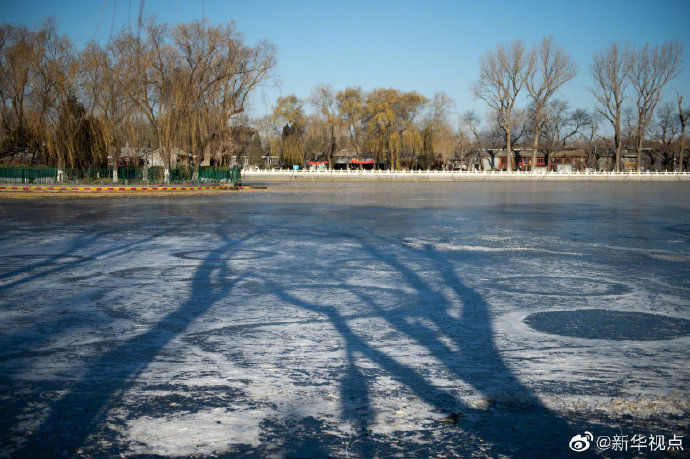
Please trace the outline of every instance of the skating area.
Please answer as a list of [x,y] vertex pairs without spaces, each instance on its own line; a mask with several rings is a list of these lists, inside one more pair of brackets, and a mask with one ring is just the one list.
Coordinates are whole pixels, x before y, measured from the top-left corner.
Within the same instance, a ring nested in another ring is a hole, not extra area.
[[[609,455],[615,447],[595,444],[598,437],[635,436],[681,440],[687,454],[690,405],[690,219],[690,183],[311,183],[273,183],[261,193],[232,193],[186,197],[21,200],[0,198],[0,456],[25,457],[143,455],[179,456],[204,455],[300,457],[561,456],[571,453],[570,440],[589,431],[593,437],[588,453]],[[627,454],[651,451],[648,440],[643,451],[626,444]]]

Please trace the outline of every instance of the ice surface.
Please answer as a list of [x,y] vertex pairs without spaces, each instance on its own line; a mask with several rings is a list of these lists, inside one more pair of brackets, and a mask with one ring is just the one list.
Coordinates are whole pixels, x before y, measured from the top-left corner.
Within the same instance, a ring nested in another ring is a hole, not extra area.
[[[688,184],[606,184],[524,183],[317,184],[272,184],[271,192],[187,198],[1,201],[3,253],[0,261],[0,455],[24,456],[249,454],[271,456],[564,455],[574,433],[682,433],[688,430],[690,383],[690,285],[690,209]],[[454,413],[456,422],[441,421]]]

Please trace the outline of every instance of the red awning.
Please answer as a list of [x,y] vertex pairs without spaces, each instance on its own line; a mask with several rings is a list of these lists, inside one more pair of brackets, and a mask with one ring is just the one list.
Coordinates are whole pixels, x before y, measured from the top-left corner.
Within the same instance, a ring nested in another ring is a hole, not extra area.
[[360,160],[354,159],[350,161],[353,164],[374,164],[374,160]]
[[308,161],[308,164],[313,165],[317,165],[328,164],[328,161],[323,161],[319,162],[313,161]]

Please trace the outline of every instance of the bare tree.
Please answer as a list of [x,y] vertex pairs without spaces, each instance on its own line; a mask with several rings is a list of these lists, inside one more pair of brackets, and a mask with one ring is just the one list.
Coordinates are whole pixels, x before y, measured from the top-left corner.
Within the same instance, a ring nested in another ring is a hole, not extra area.
[[[427,110],[423,122],[427,136],[426,143],[430,143],[430,149],[435,153],[439,153],[444,165],[455,149],[456,139],[452,128],[450,124],[450,119],[455,107],[455,102],[444,92],[437,92],[432,97],[427,105]],[[463,148],[461,153],[464,154]]]
[[507,155],[507,170],[512,171],[511,132],[514,126],[513,111],[519,93],[525,82],[525,74],[528,64],[524,45],[521,40],[517,40],[507,46],[499,45],[496,50],[491,51],[483,56],[480,65],[480,77],[473,87],[475,97],[484,100],[495,113],[499,123],[505,134],[505,142]]
[[671,163],[674,156],[675,158],[672,147],[672,143],[680,128],[680,124],[674,104],[670,103],[666,103],[660,106],[655,117],[656,121],[654,128],[656,136],[661,139],[663,151],[662,152],[662,157],[665,163]]
[[630,70],[630,55],[629,46],[613,43],[606,49],[594,55],[591,71],[596,86],[591,90],[598,103],[596,107],[597,111],[610,122],[614,130],[614,139],[616,154],[616,171],[620,171],[620,163],[622,151],[621,126],[622,109]]
[[590,168],[597,168],[597,146],[595,142],[600,127],[601,117],[600,113],[595,110],[591,111],[577,110],[576,113],[579,112],[582,119],[582,128],[580,131],[580,135],[585,142],[586,165]]
[[59,35],[54,20],[46,20],[40,29],[33,31],[25,27],[8,25],[0,27],[0,133],[3,146],[12,151],[19,144],[23,150],[40,150],[45,161],[58,165],[58,180],[62,179],[65,166],[107,165],[108,154],[112,154],[115,175],[121,145],[127,139],[136,139],[137,145],[157,143],[168,180],[172,151],[182,147],[190,149],[197,171],[201,155],[192,155],[198,148],[208,157],[211,143],[220,150],[231,135],[242,153],[250,139],[245,126],[231,125],[235,121],[247,124],[241,116],[248,104],[249,97],[258,86],[271,81],[276,61],[275,46],[263,41],[248,47],[233,23],[215,27],[196,22],[169,27],[150,18],[144,22],[141,37],[124,32],[104,47],[92,42],[77,54],[68,37]]
[[32,128],[36,142],[40,144],[41,153],[45,162],[55,162],[50,159],[57,157],[55,145],[54,126],[57,119],[56,110],[58,103],[58,96],[52,75],[48,68],[48,61],[46,55],[48,47],[47,43],[54,35],[55,24],[53,20],[47,20],[34,36],[34,52],[31,56],[31,61],[33,77],[32,100],[33,98]]
[[159,152],[164,162],[165,180],[168,181],[173,142],[183,143],[183,138],[193,150],[199,149],[194,162],[196,175],[203,154],[205,160],[210,161],[211,142],[216,142],[218,149],[231,144],[228,122],[243,113],[247,105],[250,94],[259,86],[272,78],[272,71],[275,66],[275,46],[263,41],[253,47],[247,46],[233,24],[211,27],[199,22],[178,25],[172,29],[149,18],[146,22],[146,39],[129,48],[130,73],[136,76],[132,97],[139,109],[145,116],[157,140]]
[[557,99],[553,99],[544,109],[546,114],[541,135],[544,141],[544,149],[546,157],[545,166],[550,170],[554,152],[565,148],[568,141],[572,139],[591,123],[591,118],[588,113],[580,109],[573,111],[569,109],[567,102]]
[[309,100],[316,109],[325,122],[329,135],[329,139],[327,148],[329,169],[333,169],[333,159],[336,149],[336,131],[340,123],[338,115],[338,101],[336,95],[331,86],[325,85],[320,85],[313,89],[312,93]]
[[42,92],[43,87],[37,77],[36,66],[37,57],[43,52],[41,37],[44,29],[33,31],[21,25],[7,25],[0,26],[0,132],[3,136],[2,147],[8,151],[30,151],[32,164],[37,149],[44,150],[45,142],[41,142],[47,130],[40,127],[44,116]]
[[690,115],[690,107],[683,107],[683,96],[677,93],[678,117],[681,127],[680,143],[679,162],[679,169],[682,173],[684,170],[685,130],[686,125],[688,118]]
[[384,162],[386,152],[392,161],[392,155],[391,134],[395,127],[396,115],[394,108],[394,103],[398,96],[399,91],[391,88],[377,88],[367,93],[365,101],[366,113],[366,131],[367,133],[366,144],[370,150],[374,152],[375,156],[375,162],[374,167],[377,168],[379,163],[383,158]]
[[183,70],[182,89],[184,94],[187,120],[184,125],[197,127],[190,132],[191,149],[199,149],[194,165],[194,174],[198,177],[198,168],[203,154],[204,162],[208,164],[212,141],[222,145],[228,134],[228,121],[235,119],[244,113],[249,97],[256,88],[271,81],[276,63],[276,50],[272,44],[262,41],[252,47],[246,45],[234,22],[225,25],[209,26],[203,22],[197,22],[177,25],[172,31],[173,42],[179,53],[180,65]]
[[97,116],[102,136],[102,141],[107,151],[112,152],[113,180],[118,181],[118,167],[120,151],[123,143],[125,121],[132,116],[134,106],[129,95],[131,89],[127,86],[132,80],[126,76],[127,68],[126,63],[122,56],[122,47],[130,45],[126,39],[118,39],[103,48],[93,42],[81,53],[81,59],[84,70],[82,75],[85,97],[88,107],[87,111],[92,116]]
[[455,158],[459,159],[464,164],[469,168],[472,166],[471,161],[477,159],[476,152],[472,147],[474,143],[473,140],[473,135],[469,130],[468,126],[459,118],[456,130],[453,137],[453,145],[455,154]]
[[4,25],[0,34],[2,38],[2,51],[0,55],[0,66],[2,82],[0,89],[0,100],[4,112],[7,104],[12,117],[13,127],[9,126],[9,117],[5,115],[2,121],[6,130],[13,130],[16,134],[21,136],[25,130],[26,110],[26,102],[29,96],[30,86],[31,62],[35,44],[34,35],[26,26],[18,26]]
[[476,144],[480,146],[481,140],[480,135],[481,123],[481,119],[477,113],[472,110],[467,110],[462,116],[460,122],[470,130],[474,137]]
[[169,35],[168,26],[156,24],[150,17],[145,23],[146,38],[142,40],[136,39],[135,46],[128,48],[128,74],[135,78],[131,93],[132,99],[146,118],[158,144],[158,153],[164,163],[164,180],[168,183],[171,160],[169,135],[173,132],[169,125],[175,118],[171,115],[174,111],[173,103],[176,99],[171,94],[173,89],[171,76],[176,74],[174,50],[168,43]]
[[578,69],[567,53],[555,44],[552,37],[548,36],[543,39],[540,45],[530,52],[528,59],[528,67],[525,86],[529,93],[533,104],[534,114],[534,134],[531,166],[533,171],[536,165],[539,142],[539,134],[546,115],[545,110],[546,104],[563,85],[575,77]]
[[338,113],[343,123],[345,123],[351,146],[355,149],[355,155],[359,155],[362,135],[362,131],[366,114],[365,101],[365,97],[362,91],[361,87],[350,87],[338,92],[336,96]]
[[455,108],[455,103],[452,98],[450,98],[446,92],[436,92],[428,102],[427,107],[426,122],[432,124],[437,124],[448,123]]
[[647,44],[637,49],[632,53],[629,77],[636,96],[637,116],[636,132],[637,172],[641,171],[641,151],[646,131],[651,120],[656,106],[660,99],[662,90],[668,82],[679,75],[681,69],[683,45],[678,41],[668,41],[659,46],[651,47]]
[[76,116],[80,110],[75,110],[79,104],[77,99],[79,76],[81,67],[73,52],[73,45],[68,36],[59,36],[54,21],[47,21],[41,32],[40,45],[43,51],[36,55],[38,60],[36,67],[42,73],[42,77],[47,80],[55,95],[52,125],[54,136],[52,140],[57,158],[58,181],[62,181],[65,167],[69,163],[74,168],[74,160],[77,153],[75,140],[81,128],[82,116]]
[[305,159],[313,161],[323,161],[325,152],[325,157],[329,162],[329,167],[331,166],[332,154],[329,149],[334,145],[331,136],[331,127],[326,119],[318,114],[313,114],[306,117],[304,142],[305,148]]
[[481,156],[479,153],[481,146],[481,120],[477,113],[472,110],[468,110],[461,115],[458,119],[457,136],[457,145],[460,149],[460,158],[467,163],[469,159],[469,155],[474,155],[475,159],[481,160]]
[[415,91],[405,92],[395,91],[394,97],[392,101],[392,108],[394,116],[394,124],[397,129],[398,141],[398,145],[391,145],[390,152],[390,170],[400,169],[400,158],[405,149],[404,136],[405,131],[412,126],[416,118],[421,112],[427,101],[425,97]]

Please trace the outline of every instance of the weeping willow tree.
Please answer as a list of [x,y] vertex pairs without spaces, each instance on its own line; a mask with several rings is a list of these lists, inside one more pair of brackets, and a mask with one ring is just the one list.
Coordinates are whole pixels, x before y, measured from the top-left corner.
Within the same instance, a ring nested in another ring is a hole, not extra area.
[[306,142],[302,134],[299,130],[291,128],[288,124],[283,131],[283,135],[281,141],[280,150],[281,163],[290,164],[303,166],[305,161]]
[[282,126],[279,148],[280,154],[280,161],[284,164],[299,165],[303,167],[306,144],[304,137],[306,122],[303,109],[303,102],[293,94],[278,98],[273,110],[272,119],[276,126]]

